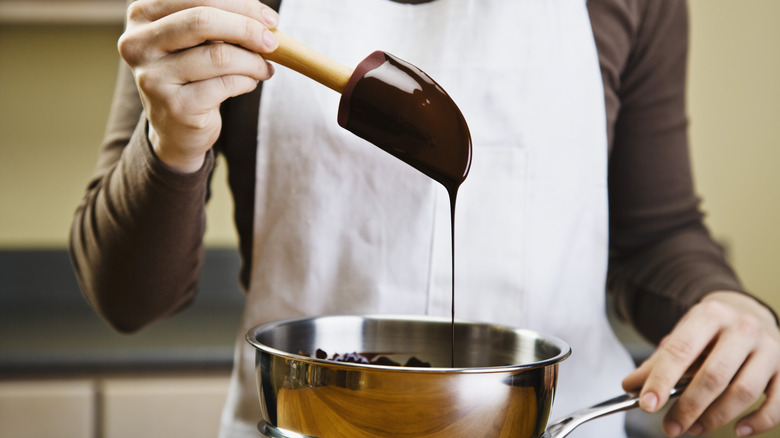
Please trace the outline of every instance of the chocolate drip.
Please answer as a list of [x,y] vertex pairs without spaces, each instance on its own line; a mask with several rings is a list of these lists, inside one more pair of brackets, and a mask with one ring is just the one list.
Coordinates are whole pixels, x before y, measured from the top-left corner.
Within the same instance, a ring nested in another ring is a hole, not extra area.
[[443,185],[449,193],[451,212],[452,259],[452,350],[451,367],[455,366],[455,241],[454,222],[456,201],[458,188],[467,176],[471,162],[472,147],[469,129],[461,112],[444,89],[425,73],[415,66],[384,52],[376,51],[359,64],[345,88],[339,106],[338,121],[341,126],[405,162]]

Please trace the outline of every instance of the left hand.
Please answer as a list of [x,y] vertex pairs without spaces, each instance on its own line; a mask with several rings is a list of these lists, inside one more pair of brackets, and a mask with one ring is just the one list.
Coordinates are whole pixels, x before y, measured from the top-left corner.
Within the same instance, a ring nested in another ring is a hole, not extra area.
[[769,430],[780,423],[780,333],[773,315],[766,307],[748,296],[735,292],[713,292],[688,311],[649,359],[623,380],[625,390],[635,390],[641,387],[639,407],[648,412],[656,412],[667,403],[670,391],[685,374],[690,372],[692,379],[688,387],[665,416],[663,424],[665,434],[674,437],[686,432],[692,435],[699,435],[727,424],[753,405],[766,393],[766,398],[757,409],[736,423],[735,430],[738,436],[748,436]]

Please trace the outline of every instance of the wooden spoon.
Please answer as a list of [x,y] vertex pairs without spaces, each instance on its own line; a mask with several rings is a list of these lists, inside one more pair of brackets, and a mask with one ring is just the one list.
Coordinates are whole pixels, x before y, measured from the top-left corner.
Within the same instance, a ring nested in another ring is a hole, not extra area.
[[472,144],[468,127],[460,110],[443,88],[419,68],[390,54],[380,51],[373,52],[353,70],[313,50],[279,30],[274,29],[279,45],[277,49],[264,57],[298,72],[342,94],[338,111],[338,123],[343,127],[409,164],[442,184],[452,193],[463,182],[470,168]]

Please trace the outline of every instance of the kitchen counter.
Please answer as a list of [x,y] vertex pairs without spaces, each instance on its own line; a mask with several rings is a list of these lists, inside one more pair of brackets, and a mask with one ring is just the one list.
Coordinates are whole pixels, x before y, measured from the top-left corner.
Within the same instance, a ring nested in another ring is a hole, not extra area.
[[[239,257],[235,248],[208,249],[198,296],[191,307],[168,319],[157,323],[134,334],[120,334],[109,327],[86,303],[77,285],[66,250],[0,250],[0,379],[20,376],[85,375],[167,371],[228,371],[232,367],[233,351],[244,299],[238,287]],[[618,334],[636,360],[640,361],[649,355],[651,348],[629,329],[616,324]]]
[[203,276],[197,299],[191,307],[174,316],[131,335],[121,334],[110,328],[86,303],[78,287],[68,259],[67,250],[0,250],[0,378],[45,375],[114,373],[148,371],[177,371],[228,370],[232,367],[233,351],[244,298],[238,287],[239,257],[235,249],[207,249]]

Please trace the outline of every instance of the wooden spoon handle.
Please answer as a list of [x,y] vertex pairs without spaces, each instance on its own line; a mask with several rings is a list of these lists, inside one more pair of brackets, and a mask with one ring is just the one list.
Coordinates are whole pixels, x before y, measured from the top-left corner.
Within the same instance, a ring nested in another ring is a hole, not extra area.
[[306,76],[338,92],[342,93],[353,72],[350,68],[315,51],[277,29],[271,30],[275,35],[279,44],[277,49],[273,52],[263,55],[266,59],[280,64]]

